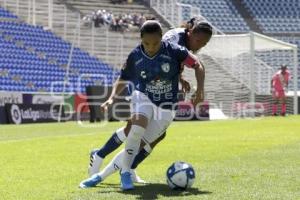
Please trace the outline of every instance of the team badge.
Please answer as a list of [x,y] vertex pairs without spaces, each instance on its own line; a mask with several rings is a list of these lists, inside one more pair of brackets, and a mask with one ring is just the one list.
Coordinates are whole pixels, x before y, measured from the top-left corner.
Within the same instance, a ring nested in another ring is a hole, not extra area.
[[167,73],[168,72],[170,71],[170,67],[169,63],[166,63],[161,66],[161,67],[163,71]]

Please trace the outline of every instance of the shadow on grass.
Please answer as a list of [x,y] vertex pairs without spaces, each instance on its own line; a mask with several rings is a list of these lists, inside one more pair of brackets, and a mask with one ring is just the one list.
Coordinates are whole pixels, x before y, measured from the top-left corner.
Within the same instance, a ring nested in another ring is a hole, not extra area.
[[[183,191],[171,190],[166,184],[156,183],[141,185],[136,185],[134,190],[126,191],[118,190],[114,192],[125,194],[123,195],[132,195],[136,196],[137,199],[157,199],[159,195],[160,196],[169,197],[175,196],[174,197],[182,196],[183,197],[201,195],[208,195],[212,193],[213,192],[205,191],[201,191],[197,188],[190,188],[186,190]],[[120,188],[120,184],[103,184],[101,185],[105,187]],[[103,191],[99,191],[99,193],[107,193],[108,191]],[[109,191],[109,193],[112,193],[112,191]]]
[[107,187],[112,188],[120,188],[120,184],[114,183],[102,183],[96,186],[97,187],[102,188],[100,187],[105,188],[109,188]]

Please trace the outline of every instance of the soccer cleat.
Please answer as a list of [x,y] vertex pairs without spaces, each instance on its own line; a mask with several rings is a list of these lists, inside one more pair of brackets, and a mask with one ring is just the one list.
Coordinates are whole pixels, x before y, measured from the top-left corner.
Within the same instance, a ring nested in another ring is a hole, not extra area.
[[98,173],[103,161],[103,157],[102,159],[101,157],[97,155],[98,150],[93,150],[92,152],[91,150],[90,157],[90,163],[88,168],[88,172],[89,176],[93,176],[94,174]]
[[121,173],[121,189],[125,191],[126,190],[130,190],[134,189],[133,183],[131,179],[131,173],[129,172],[123,172],[125,173]]
[[80,183],[79,187],[84,189],[87,188],[94,187],[99,183],[102,181],[101,175],[100,177],[98,174],[94,174],[93,176],[85,180]]
[[135,171],[136,170],[131,169],[130,173],[131,171],[131,178],[132,182],[144,184],[147,182],[145,181],[138,176]]

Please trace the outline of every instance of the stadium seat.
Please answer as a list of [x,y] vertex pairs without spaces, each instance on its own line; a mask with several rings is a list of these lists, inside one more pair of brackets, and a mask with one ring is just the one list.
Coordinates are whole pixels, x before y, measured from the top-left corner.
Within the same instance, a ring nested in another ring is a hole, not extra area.
[[[0,52],[3,58],[0,61],[1,65],[6,66],[9,71],[8,76],[3,80],[1,76],[1,90],[35,92],[44,89],[50,93],[51,88],[51,82],[56,81],[63,81],[66,73],[65,67],[67,66],[71,45],[57,36],[53,32],[43,30],[43,27],[30,25],[22,22],[14,21],[0,20],[0,27],[3,31],[0,35]],[[114,69],[110,66],[91,56],[87,53],[78,48],[74,48],[72,61],[70,67],[70,76],[72,76],[73,83],[75,84],[81,75],[80,73],[98,74],[110,74],[112,77],[118,75],[118,73],[113,73]],[[90,81],[82,85],[80,89],[83,93],[87,84],[94,84]],[[62,85],[55,86],[55,92],[62,92]],[[20,81],[12,81],[13,76],[18,76],[22,77]],[[2,8],[0,10],[0,18],[7,11]],[[70,87],[67,92],[76,92],[77,88],[73,88],[73,91],[69,91]],[[72,71],[81,72],[73,75]],[[108,81],[112,85],[112,79]],[[12,18],[16,18],[16,16],[11,15]],[[28,84],[32,82],[32,86]],[[24,45],[17,45],[21,43]]]
[[16,19],[17,17],[17,16],[6,10],[1,7],[0,8],[0,18],[12,18]]
[[[181,0],[182,3],[187,4],[198,7],[200,10],[201,14],[214,24],[215,26],[224,32],[247,32],[250,30],[249,28],[242,17],[238,14],[238,12],[230,0]],[[184,19],[188,18],[188,14],[184,14]],[[234,22],[229,25],[225,24],[228,22]],[[221,23],[218,22],[220,21]]]
[[242,0],[242,2],[252,15],[255,19],[255,20],[261,28],[266,34],[279,33],[293,33],[300,32],[299,1],[291,0],[287,0],[282,3],[284,1],[274,0],[263,1],[257,0]]

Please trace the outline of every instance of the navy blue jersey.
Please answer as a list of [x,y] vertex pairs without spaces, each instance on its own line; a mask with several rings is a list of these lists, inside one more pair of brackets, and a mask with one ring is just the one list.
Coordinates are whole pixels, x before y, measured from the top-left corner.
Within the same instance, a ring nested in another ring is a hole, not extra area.
[[133,50],[129,55],[127,59],[126,63],[121,71],[120,79],[130,81],[134,84],[135,89],[142,92],[147,95],[154,104],[158,106],[162,106],[163,108],[170,109],[172,104],[177,102],[178,86],[180,67],[181,62],[187,59],[189,54],[188,50],[184,47],[171,43],[164,41],[162,41],[160,50],[154,57],[150,57],[146,55],[143,49],[142,45],[140,45]]
[[[180,45],[184,47],[187,47],[187,43],[186,39],[187,37],[186,33],[185,28],[175,28],[166,32],[163,36],[163,40],[166,41]],[[131,94],[133,89],[129,85],[128,88],[128,94]]]
[[175,28],[173,29],[172,29],[166,32],[163,37],[163,40],[168,41],[172,43],[175,43],[182,46],[187,47],[187,34],[185,30],[185,28]]

